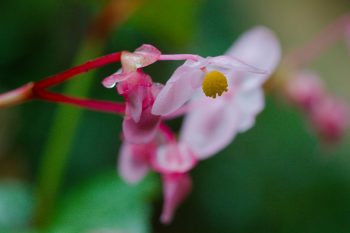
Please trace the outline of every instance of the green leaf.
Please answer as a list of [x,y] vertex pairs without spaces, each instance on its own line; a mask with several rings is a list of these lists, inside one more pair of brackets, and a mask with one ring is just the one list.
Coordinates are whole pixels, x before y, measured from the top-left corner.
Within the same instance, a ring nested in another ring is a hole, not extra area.
[[30,188],[26,185],[17,181],[0,181],[0,232],[18,232],[29,224],[32,212],[33,202],[32,194]]
[[196,27],[196,22],[195,22],[198,5],[198,1],[192,0],[179,0],[175,1],[171,0],[151,0],[146,2],[142,8],[131,18],[129,27],[136,26],[142,31],[147,33],[153,36],[161,38],[166,41],[167,44],[172,44],[172,46],[182,46],[193,36],[193,32]]
[[108,173],[95,178],[86,184],[73,190],[62,203],[51,227],[48,232],[60,232],[71,233],[87,232],[112,231],[136,233],[144,233],[149,232],[149,228],[151,209],[149,203],[152,196],[157,192],[157,180],[154,176],[148,177],[142,182],[135,186],[131,186],[125,183],[113,172]]

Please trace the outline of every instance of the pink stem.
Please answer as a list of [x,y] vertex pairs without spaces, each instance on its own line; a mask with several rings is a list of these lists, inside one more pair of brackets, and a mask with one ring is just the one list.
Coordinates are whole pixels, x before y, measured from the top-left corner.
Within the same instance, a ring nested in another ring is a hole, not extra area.
[[104,66],[108,64],[120,61],[121,57],[121,52],[117,52],[101,57],[97,58],[94,60],[89,61],[81,65],[72,68],[68,70],[48,78],[37,82],[35,85],[35,88],[40,90],[41,89],[45,89],[51,87],[67,80],[79,74],[87,72],[90,70]]
[[199,57],[198,55],[188,54],[176,54],[172,55],[165,54],[161,55],[160,54],[159,60],[190,60],[197,61]]
[[159,126],[160,131],[164,134],[165,138],[170,142],[172,142],[176,141],[176,138],[174,134],[171,129],[170,129],[168,125],[167,125],[163,122],[161,122]]
[[293,67],[298,67],[303,66],[310,62],[316,58],[325,50],[342,38],[346,34],[347,28],[350,24],[350,14],[346,14],[337,19],[337,20],[328,26],[322,31],[318,35],[305,45],[299,49],[295,50],[296,51],[290,53],[286,58],[286,62]]
[[124,114],[125,110],[125,105],[120,103],[116,103],[109,101],[94,100],[88,99],[82,99],[78,98],[50,92],[43,90],[39,91],[34,92],[34,98],[37,98],[43,100],[60,103],[64,103],[92,110],[97,111],[107,112],[117,114]]

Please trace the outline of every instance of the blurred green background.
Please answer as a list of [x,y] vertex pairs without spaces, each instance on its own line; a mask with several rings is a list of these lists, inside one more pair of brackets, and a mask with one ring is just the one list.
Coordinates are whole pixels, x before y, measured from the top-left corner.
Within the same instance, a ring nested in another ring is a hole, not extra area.
[[[265,110],[258,118],[254,128],[238,137],[228,148],[211,159],[201,162],[192,173],[194,185],[193,192],[179,209],[172,224],[163,227],[158,220],[162,204],[160,183],[158,175],[151,175],[140,185],[129,187],[118,178],[116,171],[116,162],[120,144],[121,118],[113,115],[87,111],[41,102],[31,102],[23,105],[0,110],[0,232],[86,232],[90,233],[135,232],[182,232],[293,233],[350,232],[350,156],[349,137],[345,138],[339,145],[331,147],[321,145],[298,111],[273,95],[268,95]],[[241,33],[255,25],[269,26],[279,37],[285,53],[305,43],[331,21],[350,10],[348,0],[267,0],[263,1],[237,0],[114,0],[56,1],[34,0],[29,1],[1,0],[0,5],[0,92],[5,92],[32,80],[36,81],[98,56],[120,50],[133,50],[143,43],[153,44],[165,53],[192,53],[204,56],[221,55]],[[340,42],[310,66],[321,74],[331,91],[350,101],[349,56],[344,44]],[[111,65],[77,79],[72,84],[58,86],[56,90],[100,99],[119,100],[114,90],[106,90],[100,83],[103,78],[117,69],[119,65]],[[111,29],[103,38],[91,36],[91,29],[101,13],[111,2],[115,2],[115,13],[121,15]],[[155,81],[164,82],[179,63],[175,62],[160,62],[146,69]],[[181,119],[170,122],[173,129],[179,130]],[[41,200],[48,195],[48,200]]]

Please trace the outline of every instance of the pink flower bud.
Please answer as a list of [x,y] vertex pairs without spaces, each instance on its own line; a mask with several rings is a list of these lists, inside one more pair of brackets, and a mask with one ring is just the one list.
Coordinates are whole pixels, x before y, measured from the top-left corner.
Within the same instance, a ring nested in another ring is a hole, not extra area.
[[289,80],[286,86],[286,94],[288,99],[293,103],[302,109],[306,111],[310,111],[314,105],[315,105],[324,97],[325,93],[324,89],[323,84],[318,75],[311,72],[307,72],[299,72],[296,76]]
[[310,115],[312,123],[321,137],[327,142],[331,143],[339,141],[344,134],[345,130],[348,125],[349,110],[347,106],[341,101],[329,98],[327,98],[322,101],[316,105],[314,107]]

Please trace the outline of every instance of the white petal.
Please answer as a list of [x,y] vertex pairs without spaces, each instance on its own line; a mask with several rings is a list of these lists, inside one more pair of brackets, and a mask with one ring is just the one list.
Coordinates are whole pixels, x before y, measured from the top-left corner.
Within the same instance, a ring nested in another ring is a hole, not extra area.
[[[280,61],[281,51],[279,43],[275,35],[269,29],[259,26],[261,27],[256,27],[243,34],[233,45],[227,52],[226,55],[232,56],[240,59],[248,64],[261,69],[269,71],[270,74],[274,71]],[[253,88],[257,86],[262,84],[270,75],[254,75],[251,74],[247,76],[242,74],[240,83],[248,88],[252,87]]]
[[238,132],[243,132],[249,129],[253,126],[255,122],[256,116],[259,112],[261,112],[264,107],[264,95],[262,89],[258,88],[255,88],[257,89],[246,91],[245,90],[237,92],[233,99],[233,107],[237,113],[239,117],[237,128]]
[[188,61],[183,65],[178,68],[167,82],[156,98],[152,109],[152,113],[156,115],[166,115],[170,114],[178,109],[192,97],[195,91],[201,84],[201,79],[204,74],[201,70],[197,68],[192,66],[192,62]]
[[219,97],[219,98],[212,100],[208,98],[198,98],[197,101],[192,102],[195,107],[189,112],[184,121],[180,136],[180,141],[186,143],[198,157],[198,159],[205,159],[214,155],[232,142],[237,132],[238,117],[231,105],[230,107],[231,102],[224,98]]

